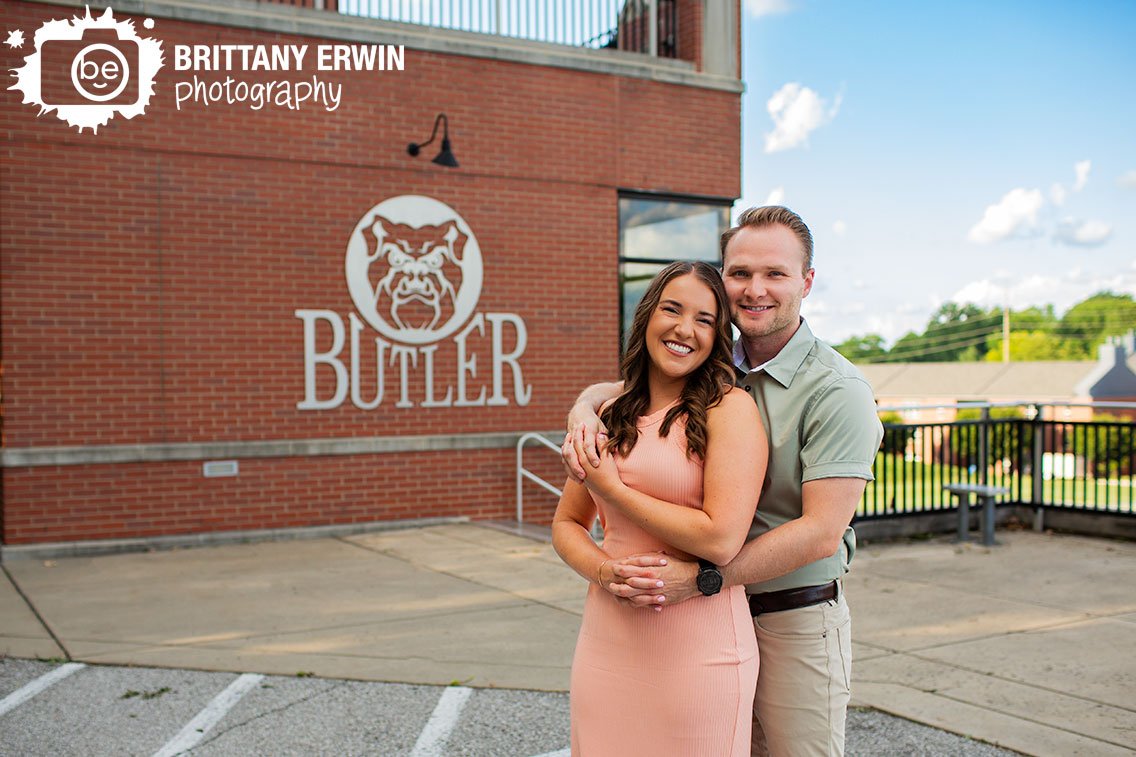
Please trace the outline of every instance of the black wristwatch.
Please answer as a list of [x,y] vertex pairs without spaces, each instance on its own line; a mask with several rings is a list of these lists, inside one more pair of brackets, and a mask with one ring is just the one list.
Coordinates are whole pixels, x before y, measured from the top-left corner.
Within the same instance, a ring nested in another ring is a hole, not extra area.
[[699,559],[699,571],[697,575],[696,582],[697,587],[702,594],[706,596],[711,596],[719,593],[723,585],[723,578],[721,573],[717,566],[705,559]]

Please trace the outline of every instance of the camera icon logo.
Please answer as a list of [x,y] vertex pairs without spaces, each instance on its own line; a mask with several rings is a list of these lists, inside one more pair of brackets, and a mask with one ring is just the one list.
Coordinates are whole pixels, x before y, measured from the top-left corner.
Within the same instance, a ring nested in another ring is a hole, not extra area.
[[[131,21],[116,21],[109,7],[99,18],[92,18],[88,7],[85,17],[47,22],[37,31],[35,37],[37,52],[25,59],[25,66],[14,71],[18,82],[10,88],[24,92],[24,102],[39,105],[43,112],[55,112],[59,118],[80,129],[91,127],[94,131],[117,115],[129,119],[144,113],[154,91],[154,79],[163,62],[160,41],[138,36]],[[147,20],[146,27],[152,27],[154,22]]]
[[[44,102],[56,105],[93,103],[123,105],[136,103],[138,99],[138,44],[131,40],[121,40],[114,30],[93,29],[87,31],[81,40],[53,40],[44,42],[40,51],[42,58],[41,90]],[[65,72],[69,74],[66,78],[59,75]]]

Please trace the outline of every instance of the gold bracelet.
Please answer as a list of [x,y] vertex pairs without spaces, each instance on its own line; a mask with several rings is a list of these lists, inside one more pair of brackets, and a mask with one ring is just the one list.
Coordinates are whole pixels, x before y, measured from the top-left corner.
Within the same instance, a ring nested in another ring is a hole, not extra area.
[[602,574],[602,569],[608,562],[612,562],[610,558],[601,562],[597,570],[597,584],[603,587]]

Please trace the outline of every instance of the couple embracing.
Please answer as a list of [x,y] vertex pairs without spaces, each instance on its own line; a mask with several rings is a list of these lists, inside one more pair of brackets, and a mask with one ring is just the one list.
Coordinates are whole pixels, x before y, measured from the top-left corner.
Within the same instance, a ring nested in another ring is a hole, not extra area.
[[[870,387],[852,364],[814,337],[799,314],[813,281],[811,233],[798,215],[781,206],[748,209],[721,238],[722,271],[703,263],[673,263],[655,277],[636,310],[621,368],[622,383],[590,386],[572,410],[563,452],[570,474],[553,523],[553,543],[561,558],[590,582],[570,680],[573,757],[645,755],[842,755],[851,666],[850,619],[840,583],[856,546],[850,524],[883,436]],[[596,545],[588,532],[597,513],[605,530],[603,544]],[[731,342],[731,317],[741,337]]]

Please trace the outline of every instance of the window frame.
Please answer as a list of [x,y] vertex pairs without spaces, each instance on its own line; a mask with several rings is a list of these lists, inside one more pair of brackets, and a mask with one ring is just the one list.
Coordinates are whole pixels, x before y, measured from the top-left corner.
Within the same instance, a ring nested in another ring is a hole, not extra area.
[[663,203],[676,203],[717,206],[725,209],[726,213],[724,225],[715,238],[715,259],[705,261],[720,269],[722,264],[720,245],[720,235],[730,227],[730,213],[737,198],[714,196],[620,189],[617,193],[616,214],[617,240],[618,335],[621,357],[625,344],[624,324],[627,314],[625,310],[624,281],[623,267],[625,263],[655,265],[662,267],[679,260],[688,260],[692,258],[648,258],[636,256],[624,256],[623,251],[624,233],[622,207],[622,200],[640,200]]

